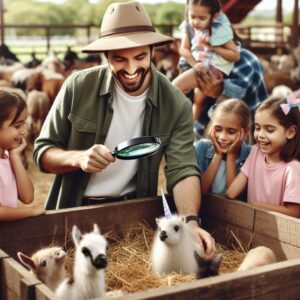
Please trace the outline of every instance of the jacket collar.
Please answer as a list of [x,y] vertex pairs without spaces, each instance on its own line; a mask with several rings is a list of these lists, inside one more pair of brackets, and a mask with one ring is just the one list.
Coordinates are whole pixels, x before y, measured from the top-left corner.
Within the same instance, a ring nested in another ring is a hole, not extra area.
[[[157,107],[158,81],[158,72],[155,67],[154,64],[151,64],[152,80],[150,84],[148,95],[148,98],[150,102],[151,102],[153,106]],[[102,83],[100,87],[99,95],[102,96],[109,94],[112,94],[113,84],[113,76],[111,71],[108,65],[107,65],[106,69]]]

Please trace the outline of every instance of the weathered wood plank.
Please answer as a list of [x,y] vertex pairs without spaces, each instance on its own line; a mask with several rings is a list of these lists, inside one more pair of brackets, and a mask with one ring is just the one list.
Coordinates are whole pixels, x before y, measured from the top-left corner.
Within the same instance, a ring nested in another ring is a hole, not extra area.
[[260,267],[253,270],[242,272],[236,272],[220,276],[205,279],[185,284],[175,287],[157,289],[125,296],[117,299],[124,300],[151,299],[168,300],[197,299],[205,300],[218,299],[265,299],[267,300],[280,299],[284,300],[289,299],[299,299],[300,291],[300,259],[277,263],[267,266]]
[[[30,255],[36,250],[51,244],[64,245],[66,237],[68,237],[72,227],[75,223],[83,232],[92,230],[93,223],[98,223],[103,233],[112,232],[118,236],[122,237],[133,227],[143,220],[147,222],[150,226],[155,226],[155,217],[161,216],[163,212],[160,198],[147,198],[143,199],[124,201],[121,206],[119,203],[105,204],[97,206],[81,207],[48,212],[44,215],[33,218],[29,218],[21,221],[0,224],[0,244],[3,250],[10,254],[14,259],[18,250]],[[10,238],[14,235],[14,239]]]
[[55,296],[54,292],[53,292],[44,284],[38,284],[40,285],[36,285],[35,292],[35,300],[57,300],[57,298]]
[[[23,300],[22,296],[22,292],[26,294],[26,288],[28,292],[28,290],[36,284],[40,283],[40,281],[16,261],[12,258],[6,258],[2,260],[2,286],[6,294],[3,295],[3,299],[6,299],[10,297],[10,294],[14,294],[14,299],[21,299]],[[26,278],[22,285],[22,291],[21,292],[21,282],[23,278]]]
[[295,218],[287,216],[274,212],[268,212],[264,210],[257,209],[255,214],[254,231],[261,234],[271,237],[285,243],[300,247],[300,219]]
[[248,204],[235,200],[230,200],[220,196],[213,194],[207,194],[202,201],[201,216],[211,217],[222,220],[231,224],[233,224],[246,229],[253,230],[254,219],[255,209]]

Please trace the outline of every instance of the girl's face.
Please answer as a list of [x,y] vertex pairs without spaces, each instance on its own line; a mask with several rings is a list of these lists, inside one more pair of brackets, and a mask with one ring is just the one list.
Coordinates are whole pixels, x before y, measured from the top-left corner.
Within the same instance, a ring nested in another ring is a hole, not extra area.
[[15,108],[11,113],[8,119],[4,121],[0,127],[0,149],[2,153],[1,153],[3,156],[4,150],[8,150],[9,151],[19,146],[22,141],[22,139],[25,135],[25,121],[27,117],[28,114],[27,109],[24,109],[19,116],[17,120],[13,123],[12,122],[15,116],[16,110]]
[[238,118],[236,114],[233,113],[221,112],[214,115],[211,130],[213,130],[216,140],[223,154],[227,153],[229,147],[236,141],[238,137],[238,133],[241,132],[242,127],[241,126],[241,121],[239,117]]
[[280,154],[281,149],[286,143],[288,139],[292,139],[295,135],[296,131],[294,127],[290,127],[289,129],[284,128],[275,117],[272,116],[269,110],[263,110],[255,113],[255,126],[254,137],[261,151],[265,154],[266,160],[269,163],[276,163],[281,161]]
[[212,17],[210,11],[210,7],[206,6],[189,4],[188,9],[188,18],[189,22],[194,29],[197,30],[201,30],[208,29],[210,26]]

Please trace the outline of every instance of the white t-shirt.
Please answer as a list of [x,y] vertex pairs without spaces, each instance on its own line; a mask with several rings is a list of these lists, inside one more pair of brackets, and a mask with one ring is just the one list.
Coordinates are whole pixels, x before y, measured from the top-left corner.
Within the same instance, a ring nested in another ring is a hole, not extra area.
[[[110,128],[109,129],[105,143],[112,152],[117,145],[129,139],[141,136],[142,128],[143,123],[148,89],[142,94],[138,96],[129,96],[115,81],[113,95],[114,98],[112,106],[113,110],[113,115]],[[135,176],[137,172],[138,160],[124,160],[116,159],[116,161],[100,172],[92,174],[85,192],[84,196],[90,197],[109,196],[119,196],[136,190]]]

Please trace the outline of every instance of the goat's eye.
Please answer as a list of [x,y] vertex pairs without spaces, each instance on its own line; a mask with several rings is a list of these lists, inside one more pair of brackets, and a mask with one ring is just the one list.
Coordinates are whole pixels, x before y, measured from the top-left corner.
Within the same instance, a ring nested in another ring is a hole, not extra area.
[[90,256],[90,250],[88,248],[84,247],[83,247],[81,251],[82,251],[82,253],[86,256]]
[[177,224],[175,227],[174,225],[174,229],[177,233],[179,229],[179,226]]
[[47,263],[47,260],[43,260],[41,263],[42,268],[43,267],[46,267]]

